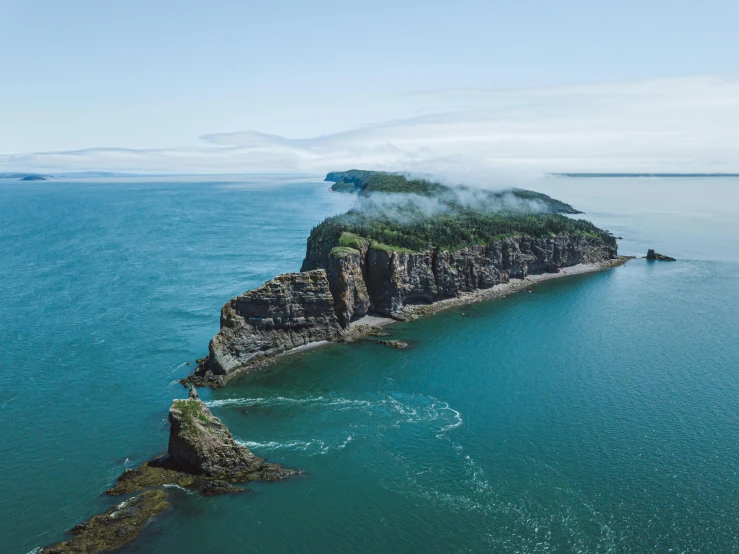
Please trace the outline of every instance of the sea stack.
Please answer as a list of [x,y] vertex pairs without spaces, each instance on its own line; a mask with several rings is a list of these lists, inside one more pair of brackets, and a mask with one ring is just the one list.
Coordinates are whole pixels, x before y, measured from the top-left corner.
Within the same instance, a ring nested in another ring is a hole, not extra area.
[[168,451],[170,457],[179,470],[193,474],[220,478],[229,477],[236,477],[242,474],[257,471],[262,464],[262,460],[250,452],[247,447],[236,443],[233,436],[227,428],[209,409],[199,398],[195,389],[191,387],[188,399],[173,401],[169,411],[170,433]]
[[170,430],[168,456],[156,458],[134,469],[126,470],[119,478],[115,486],[105,492],[112,496],[141,490],[145,488],[170,484],[193,488],[206,495],[220,494],[228,492],[239,492],[241,488],[235,487],[230,483],[246,483],[254,480],[275,481],[300,473],[298,471],[284,468],[277,464],[267,462],[255,455],[245,446],[238,443],[225,425],[216,417],[199,397],[195,389],[191,386],[188,399],[174,399],[169,412]]
[[650,261],[676,261],[676,259],[671,257],[656,253],[654,249],[649,249],[647,254],[646,259]]

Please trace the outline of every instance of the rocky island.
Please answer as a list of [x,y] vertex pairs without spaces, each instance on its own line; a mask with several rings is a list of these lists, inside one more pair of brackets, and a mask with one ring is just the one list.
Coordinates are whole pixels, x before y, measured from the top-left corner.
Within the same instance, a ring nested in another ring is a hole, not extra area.
[[106,494],[115,496],[139,492],[103,513],[71,528],[72,539],[37,551],[50,554],[99,553],[117,549],[134,540],[146,524],[169,507],[166,485],[174,485],[193,489],[206,496],[242,492],[242,488],[236,485],[256,480],[276,481],[298,474],[296,470],[287,469],[258,457],[236,441],[228,429],[199,398],[197,392],[191,388],[188,399],[175,399],[169,411],[170,431],[168,455],[155,458],[135,469],[128,469],[119,477],[115,486],[107,490]]
[[489,292],[498,294],[534,280],[536,276],[555,275],[573,266],[590,271],[621,264],[626,260],[617,255],[616,237],[586,221],[566,216],[581,213],[568,204],[536,192],[513,188],[495,191],[447,185],[424,178],[374,171],[354,170],[327,174],[333,191],[358,194],[357,206],[345,214],[326,219],[311,231],[300,273],[283,274],[227,302],[221,311],[221,330],[211,341],[208,354],[184,382],[197,385],[223,386],[234,376],[261,367],[283,353],[325,342],[344,340],[363,331],[362,319],[371,314],[390,320],[405,320],[444,306],[451,301],[464,302],[482,298]]

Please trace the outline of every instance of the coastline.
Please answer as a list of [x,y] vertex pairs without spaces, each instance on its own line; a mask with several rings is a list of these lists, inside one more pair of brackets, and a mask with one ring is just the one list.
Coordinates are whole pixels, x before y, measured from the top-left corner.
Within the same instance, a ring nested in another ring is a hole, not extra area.
[[[603,271],[623,265],[635,256],[619,256],[604,262],[585,264],[579,264],[562,268],[556,273],[544,273],[528,275],[525,279],[512,279],[507,283],[496,285],[487,289],[479,289],[473,292],[427,304],[417,305],[406,305],[394,318],[372,314],[367,314],[350,323],[347,331],[339,343],[349,343],[366,337],[376,330],[400,321],[410,321],[429,316],[453,308],[476,303],[498,299],[523,290],[532,285],[549,280]],[[213,388],[222,388],[233,380],[256,372],[277,363],[285,358],[330,345],[335,342],[321,340],[302,345],[274,356],[265,357],[239,368],[224,376],[216,382],[208,381],[198,381],[194,373],[181,381],[183,385],[209,386]]]

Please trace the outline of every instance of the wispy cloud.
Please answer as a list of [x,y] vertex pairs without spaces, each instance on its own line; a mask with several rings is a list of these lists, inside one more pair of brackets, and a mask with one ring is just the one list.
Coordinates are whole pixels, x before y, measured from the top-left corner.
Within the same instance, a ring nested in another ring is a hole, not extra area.
[[201,147],[161,149],[96,148],[73,151],[0,155],[0,167],[4,170],[81,170],[211,172],[321,172],[352,167],[374,168],[460,175],[459,181],[469,181],[480,168],[503,172],[598,171],[686,171],[739,172],[739,79],[707,78],[668,79],[637,83],[517,90],[454,89],[408,93],[424,96],[424,105],[434,106],[434,113],[384,122],[328,135],[297,139],[251,131],[203,135]]

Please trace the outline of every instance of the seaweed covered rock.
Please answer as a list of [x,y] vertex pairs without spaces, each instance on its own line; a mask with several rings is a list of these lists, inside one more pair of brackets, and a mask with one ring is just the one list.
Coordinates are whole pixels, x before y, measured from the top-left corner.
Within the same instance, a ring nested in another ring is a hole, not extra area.
[[166,492],[161,489],[157,489],[144,492],[118,504],[107,511],[73,527],[69,532],[76,536],[68,541],[62,542],[52,546],[43,548],[38,551],[47,554],[95,554],[119,549],[132,541],[136,538],[146,523],[153,517],[164,511],[169,505]]

